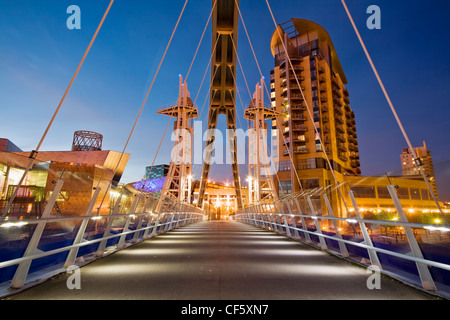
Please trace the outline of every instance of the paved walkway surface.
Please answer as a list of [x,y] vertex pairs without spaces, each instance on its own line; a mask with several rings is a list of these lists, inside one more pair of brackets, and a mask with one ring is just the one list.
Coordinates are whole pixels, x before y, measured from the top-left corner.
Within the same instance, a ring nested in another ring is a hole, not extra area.
[[110,255],[81,268],[81,289],[69,290],[66,285],[68,274],[61,275],[11,297],[8,299],[80,299],[85,300],[104,299],[123,300],[127,299],[168,300],[288,300],[323,299],[432,299],[429,295],[400,283],[387,277],[381,277],[381,290],[368,290],[366,283],[370,274],[365,269],[285,237],[247,225],[226,221],[215,221],[200,223],[177,229]]

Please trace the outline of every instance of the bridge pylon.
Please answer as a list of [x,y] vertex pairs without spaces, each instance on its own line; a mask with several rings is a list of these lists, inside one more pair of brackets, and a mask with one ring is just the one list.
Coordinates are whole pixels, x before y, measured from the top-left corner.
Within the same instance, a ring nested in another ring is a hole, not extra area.
[[176,138],[175,144],[171,156],[171,161],[167,176],[156,208],[156,212],[160,212],[166,198],[168,198],[182,202],[191,203],[192,179],[193,140],[193,128],[190,120],[194,118],[198,117],[198,110],[194,105],[187,88],[187,84],[180,74],[179,79],[179,96],[176,105],[156,112],[158,113],[176,118],[174,123],[173,134]]
[[268,155],[267,132],[268,132],[266,120],[272,119],[276,119],[279,113],[272,109],[264,106],[264,93],[262,88],[264,87],[264,78],[262,78],[260,83],[257,84],[253,97],[253,99],[250,103],[249,108],[245,110],[244,116],[249,122],[249,132],[250,130],[248,149],[248,175],[247,179],[249,186],[249,204],[255,204],[264,201],[272,201],[278,198],[273,177],[276,171],[273,162],[271,162]]
[[[202,208],[206,186],[209,174],[214,147],[214,143],[218,117],[219,114],[225,114],[227,122],[227,128],[228,132],[235,132],[236,128],[236,110],[235,106],[236,96],[236,71],[238,34],[239,12],[239,0],[216,0],[212,0],[213,6],[212,25],[212,45],[211,83],[210,102],[208,116],[208,127],[204,161],[201,181],[199,191],[198,206]],[[235,135],[228,135],[228,141],[231,158],[231,164],[234,184],[238,208],[243,208],[242,196],[237,155],[237,140]],[[217,1],[217,5],[213,5]]]

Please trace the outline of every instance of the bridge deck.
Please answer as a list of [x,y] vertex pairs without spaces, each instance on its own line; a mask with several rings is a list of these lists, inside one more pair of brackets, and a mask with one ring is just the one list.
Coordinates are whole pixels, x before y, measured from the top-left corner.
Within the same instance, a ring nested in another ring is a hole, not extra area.
[[234,222],[201,222],[200,223],[177,229],[110,255],[81,268],[81,290],[69,290],[66,285],[67,275],[58,276],[42,284],[10,297],[10,299],[115,299],[190,300],[251,300],[348,299],[427,299],[431,297],[422,292],[409,287],[387,277],[381,277],[381,290],[369,290],[365,284],[370,275],[365,269],[276,234]]

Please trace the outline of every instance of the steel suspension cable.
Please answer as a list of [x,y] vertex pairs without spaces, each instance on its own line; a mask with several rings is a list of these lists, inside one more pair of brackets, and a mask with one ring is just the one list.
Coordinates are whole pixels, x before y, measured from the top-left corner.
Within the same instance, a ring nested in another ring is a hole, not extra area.
[[192,60],[186,76],[185,78],[186,82],[188,78],[194,62],[195,60],[200,47],[204,36],[210,21],[215,7],[217,3],[217,0],[215,0],[211,11],[209,17],[205,26],[202,34],[198,45],[196,51]]
[[115,0],[111,0],[91,40],[73,76],[60,101],[37,146],[35,150],[31,151],[30,156],[29,155],[30,160],[21,178],[12,195],[10,200],[4,210],[2,215],[2,219],[4,219],[10,209],[11,206],[16,197],[19,190],[23,183],[25,178],[30,170],[41,147],[48,133],[68,94],[84,63],[86,58],[92,47],[96,39],[98,34],[101,29],[106,18]]
[[[253,97],[250,91],[246,77],[244,72],[243,69],[236,46],[233,39],[232,38],[232,42],[239,66],[245,82],[250,98],[250,102],[253,98]],[[236,88],[244,113],[245,113],[245,110],[244,105],[242,101],[241,96],[238,89]],[[302,190],[303,190],[303,188],[297,172],[295,172],[296,174],[297,180]],[[293,159],[289,151],[290,159],[290,160],[293,166],[294,166]],[[232,73],[235,82],[236,84],[236,76]],[[279,180],[278,173],[276,170],[276,175],[278,180]],[[259,70],[262,78],[264,78],[262,74],[260,68]],[[285,142],[285,146],[287,147],[287,145]],[[257,62],[257,63],[259,67],[259,63]],[[239,121],[240,123],[240,119],[238,117]],[[282,133],[280,128],[280,133]],[[255,58],[256,60],[256,56],[254,56]],[[266,83],[263,84],[266,85]],[[270,100],[270,95],[269,98]],[[278,119],[277,122],[278,124]]]
[[[250,97],[250,101],[253,98],[250,92],[246,78],[240,61],[236,46],[233,39],[233,46],[236,53],[237,59],[242,73],[248,90]],[[295,169],[294,172],[300,187],[303,191],[303,187],[297,171]],[[292,155],[291,154],[289,149],[288,148],[289,152],[290,161],[291,163],[293,168],[295,168]],[[264,78],[259,67],[259,63],[258,62],[255,53],[254,56],[257,64],[262,78]],[[282,137],[282,129],[277,126],[277,127]],[[277,124],[279,124],[278,117],[276,118]],[[285,140],[284,143],[285,147],[287,147],[287,144]],[[253,53],[254,53],[253,47],[250,42]],[[264,83],[264,84],[267,91],[266,83]],[[249,43],[250,39],[248,36]],[[270,95],[269,98],[270,100]]]
[[[381,88],[388,103],[398,125],[408,145],[410,151],[413,156],[415,161],[419,161],[419,159],[404,128],[398,115],[388,93],[368,51],[356,25],[350,12],[344,0],[341,0],[342,3],[350,21],[357,36],[362,47],[369,62],[374,73]],[[440,205],[434,193],[423,169],[421,164],[420,166],[415,162],[416,166],[418,167],[421,174],[437,207],[440,212],[442,217],[446,225],[448,223]]]
[[[157,76],[170,46],[181,19],[185,10],[188,0],[186,0],[177,21],[170,38],[159,64],[152,81],[150,86],[145,97],[128,137],[118,161],[114,171],[113,178],[116,173],[131,138],[134,132],[136,126],[139,120],[143,110],[151,91]],[[105,194],[99,207],[99,210],[105,199],[108,192],[112,184],[112,178],[105,192]]]

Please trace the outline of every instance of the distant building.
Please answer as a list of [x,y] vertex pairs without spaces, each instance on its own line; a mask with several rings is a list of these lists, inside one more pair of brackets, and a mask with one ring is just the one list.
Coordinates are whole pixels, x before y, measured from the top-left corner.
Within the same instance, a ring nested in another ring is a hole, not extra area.
[[0,151],[11,152],[22,152],[22,150],[9,140],[4,138],[0,138]]
[[[171,165],[163,164],[161,165],[159,165],[153,166],[153,168],[150,166],[146,167],[145,173],[144,180],[147,180],[159,178],[167,176],[170,166]],[[150,171],[151,168],[151,173]]]
[[[438,197],[437,187],[436,184],[434,170],[433,161],[431,156],[431,152],[427,148],[425,141],[424,140],[423,146],[414,148],[416,154],[422,163],[422,167],[432,187],[434,194]],[[403,152],[400,156],[402,165],[402,176],[417,176],[422,178],[420,172],[413,155],[409,148],[403,148]]]
[[[60,177],[64,183],[51,214],[66,216],[76,216],[85,215],[90,201],[97,187],[101,190],[93,210],[102,214],[108,214],[110,210],[110,200],[113,195],[128,162],[130,155],[115,151],[101,150],[101,146],[93,148],[88,146],[91,142],[86,136],[84,140],[76,140],[77,151],[41,151],[36,154],[31,169],[21,184],[8,215],[16,217],[40,217],[54,189],[55,183]],[[1,213],[12,197],[30,161],[30,152],[24,152],[18,148],[7,139],[0,139],[0,211]],[[112,188],[107,188],[112,180]],[[79,136],[80,132],[76,132],[74,136]],[[101,135],[95,133],[95,139]],[[104,193],[109,190],[108,194]]]

